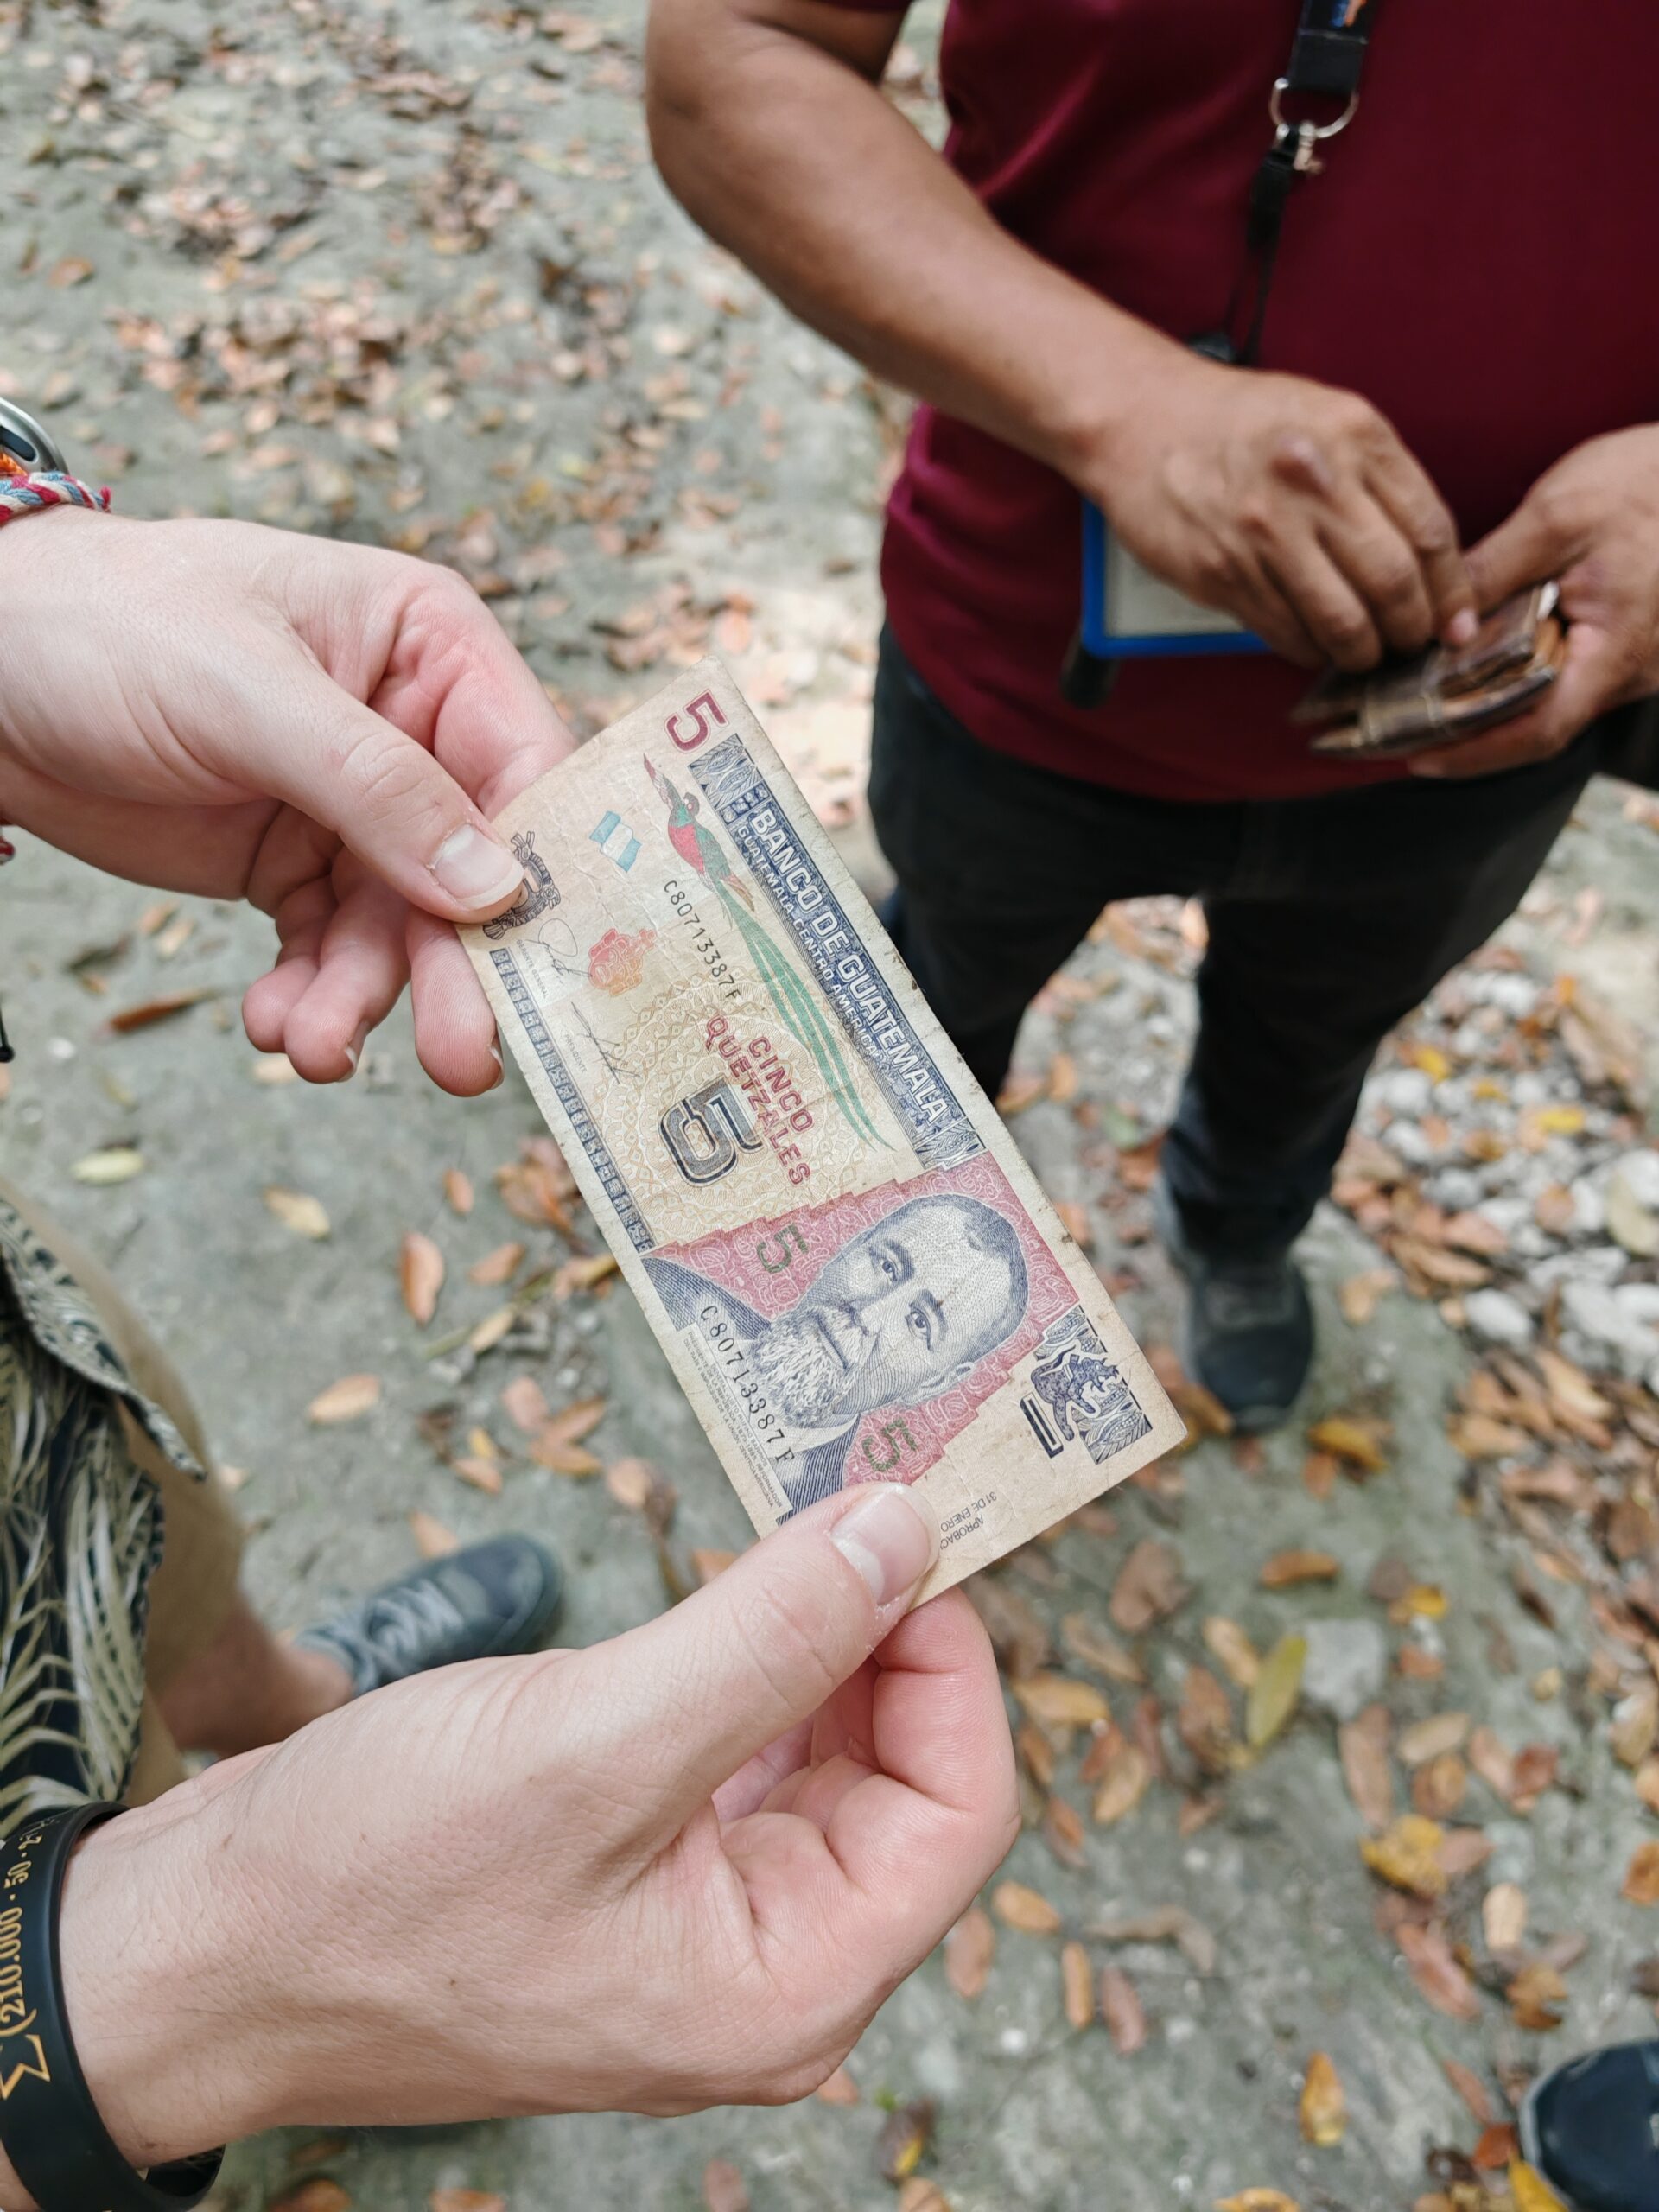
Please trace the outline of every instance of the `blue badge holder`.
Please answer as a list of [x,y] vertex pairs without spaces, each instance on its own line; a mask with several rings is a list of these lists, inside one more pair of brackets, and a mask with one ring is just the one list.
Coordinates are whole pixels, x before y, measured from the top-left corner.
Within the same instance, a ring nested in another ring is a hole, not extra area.
[[1236,620],[1190,600],[1146,569],[1112,533],[1100,508],[1089,502],[1084,512],[1083,609],[1078,639],[1088,654],[1101,660],[1266,653],[1269,649],[1262,639]]

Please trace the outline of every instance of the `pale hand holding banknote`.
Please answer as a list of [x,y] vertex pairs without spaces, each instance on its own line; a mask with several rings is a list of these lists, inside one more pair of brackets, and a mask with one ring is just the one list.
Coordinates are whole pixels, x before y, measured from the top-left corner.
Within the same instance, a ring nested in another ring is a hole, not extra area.
[[860,1481],[915,1483],[938,1518],[944,1548],[921,1597],[935,1595],[1036,1535],[1179,1440],[1185,1430],[1109,1300],[938,1025],[734,685],[708,659],[529,788],[497,820],[526,870],[524,895],[506,914],[463,934],[511,1049],[758,1530]]

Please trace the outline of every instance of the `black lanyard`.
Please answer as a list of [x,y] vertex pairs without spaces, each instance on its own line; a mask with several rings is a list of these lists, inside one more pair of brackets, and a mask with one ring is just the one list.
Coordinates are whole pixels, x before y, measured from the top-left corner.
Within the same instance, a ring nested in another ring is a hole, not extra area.
[[[1229,338],[1236,330],[1247,298],[1249,303],[1248,328],[1242,343],[1229,347],[1233,359],[1249,365],[1257,358],[1289,195],[1299,179],[1319,173],[1324,165],[1319,147],[1345,129],[1357,110],[1360,84],[1378,0],[1303,0],[1300,21],[1287,70],[1275,82],[1268,105],[1275,135],[1252,184],[1247,228],[1249,271],[1234,295],[1225,323]],[[1339,113],[1323,122],[1287,118],[1287,108],[1307,101],[1343,103]]]

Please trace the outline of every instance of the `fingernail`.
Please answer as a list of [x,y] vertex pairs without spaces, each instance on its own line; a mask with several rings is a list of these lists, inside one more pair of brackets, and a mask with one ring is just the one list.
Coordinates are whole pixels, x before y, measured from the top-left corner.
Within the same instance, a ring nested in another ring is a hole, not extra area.
[[479,907],[496,905],[517,889],[523,879],[523,868],[508,849],[469,823],[454,830],[438,849],[430,868],[441,888],[462,905]]
[[352,1042],[343,1048],[353,1075],[357,1073],[370,1025],[365,1021],[358,1029]]
[[1478,632],[1479,626],[1478,618],[1472,610],[1464,609],[1455,615],[1448,626],[1446,635],[1446,642],[1455,647],[1462,647],[1472,642]]
[[505,1069],[502,1056],[498,1046],[493,1043],[488,1048],[492,1058],[495,1062],[498,1072],[490,1087],[492,1090],[499,1086],[505,1079]]
[[903,1486],[882,1485],[852,1507],[835,1525],[830,1540],[863,1577],[878,1607],[887,1605],[912,1588],[929,1569],[938,1551],[938,1533],[931,1515]]

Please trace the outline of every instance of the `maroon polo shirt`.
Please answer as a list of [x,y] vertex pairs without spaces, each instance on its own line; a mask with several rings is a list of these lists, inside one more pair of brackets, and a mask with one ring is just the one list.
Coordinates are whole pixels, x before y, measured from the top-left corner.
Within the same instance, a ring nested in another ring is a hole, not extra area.
[[[1593,435],[1659,418],[1659,191],[1653,183],[1659,10],[1648,0],[1373,0],[1376,16],[1358,117],[1291,199],[1262,363],[1363,393],[1393,423],[1452,506],[1467,544],[1503,519],[1554,460]],[[1290,52],[1300,0],[950,0],[940,62],[951,124],[946,156],[1006,230],[1106,297],[1181,340],[1218,326],[1240,274],[1249,189],[1268,138],[1268,96]],[[1056,683],[1079,606],[1079,499],[1060,477],[990,437],[924,406],[890,507],[882,569],[893,629],[918,671],[950,709],[987,744],[1074,776],[1159,797],[1229,800],[1320,792],[1402,770],[1335,766],[1312,757],[1286,715],[1308,679],[1278,659],[1165,660],[1125,666],[1109,702],[1090,712],[1068,707]],[[882,0],[833,0],[869,12],[896,12]]]

